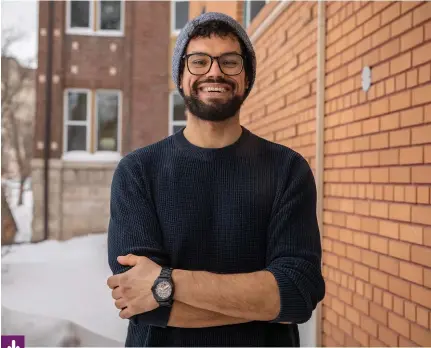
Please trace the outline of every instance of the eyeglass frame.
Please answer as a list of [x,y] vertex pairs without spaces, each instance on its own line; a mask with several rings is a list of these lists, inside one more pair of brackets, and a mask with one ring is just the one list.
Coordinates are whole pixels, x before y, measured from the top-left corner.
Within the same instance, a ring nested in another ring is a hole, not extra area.
[[[244,70],[246,57],[243,55],[236,52],[231,52],[222,54],[219,56],[212,56],[206,53],[202,52],[193,52],[195,53],[186,54],[181,57],[185,60],[187,68],[190,74],[191,74],[195,76],[201,76],[206,74],[211,70],[214,60],[217,60],[217,63],[221,72],[225,75],[230,76],[237,76],[241,74]],[[211,63],[207,72],[202,74],[195,74],[191,72],[189,66],[188,62],[188,58],[193,55],[203,55],[207,56],[211,59]],[[242,61],[242,67],[240,72],[236,74],[226,74],[223,70],[220,65],[219,59],[224,56],[226,56],[227,55],[236,55],[241,57]]]

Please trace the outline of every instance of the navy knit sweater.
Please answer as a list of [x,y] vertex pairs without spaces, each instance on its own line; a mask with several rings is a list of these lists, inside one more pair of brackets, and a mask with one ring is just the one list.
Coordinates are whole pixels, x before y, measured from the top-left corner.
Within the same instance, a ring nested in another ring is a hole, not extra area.
[[[316,214],[316,189],[313,175],[308,164],[299,154],[288,148],[262,139],[244,128],[241,137],[232,145],[219,149],[200,148],[188,142],[181,131],[155,144],[136,150],[123,158],[116,169],[112,182],[111,211],[108,238],[109,264],[114,275],[128,270],[116,261],[117,256],[130,253],[149,257],[161,265],[169,265],[174,268],[229,274],[268,270],[275,276],[280,290],[281,307],[279,316],[271,322],[257,322],[208,328],[191,329],[167,327],[170,309],[163,307],[133,317],[129,324],[126,346],[299,346],[297,323],[307,322],[319,301],[324,298],[325,286],[321,271],[321,246]],[[283,325],[278,322],[291,322],[295,324]]]

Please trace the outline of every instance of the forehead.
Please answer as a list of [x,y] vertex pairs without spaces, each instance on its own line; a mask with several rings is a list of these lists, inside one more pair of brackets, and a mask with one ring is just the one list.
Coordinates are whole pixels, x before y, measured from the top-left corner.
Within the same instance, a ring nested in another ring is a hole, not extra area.
[[191,39],[187,47],[186,54],[198,52],[206,53],[213,56],[217,56],[229,52],[236,52],[241,54],[241,47],[237,38],[231,35],[226,36],[222,37],[212,35],[209,37],[199,37]]

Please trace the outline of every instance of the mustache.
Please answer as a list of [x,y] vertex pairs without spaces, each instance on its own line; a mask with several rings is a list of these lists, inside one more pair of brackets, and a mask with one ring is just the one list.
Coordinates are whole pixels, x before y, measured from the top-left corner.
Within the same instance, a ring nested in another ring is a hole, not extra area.
[[220,77],[216,78],[209,78],[204,81],[195,81],[192,86],[193,90],[196,92],[200,85],[207,83],[213,83],[226,84],[230,86],[233,90],[235,88],[235,84],[231,81],[225,80],[224,78]]

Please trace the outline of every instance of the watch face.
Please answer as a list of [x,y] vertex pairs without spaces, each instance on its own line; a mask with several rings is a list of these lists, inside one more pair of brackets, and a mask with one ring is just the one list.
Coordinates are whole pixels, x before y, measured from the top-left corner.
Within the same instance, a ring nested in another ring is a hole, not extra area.
[[171,296],[172,290],[171,284],[169,282],[165,281],[160,281],[162,282],[158,283],[155,289],[155,291],[158,297],[159,297],[162,299],[167,299]]

